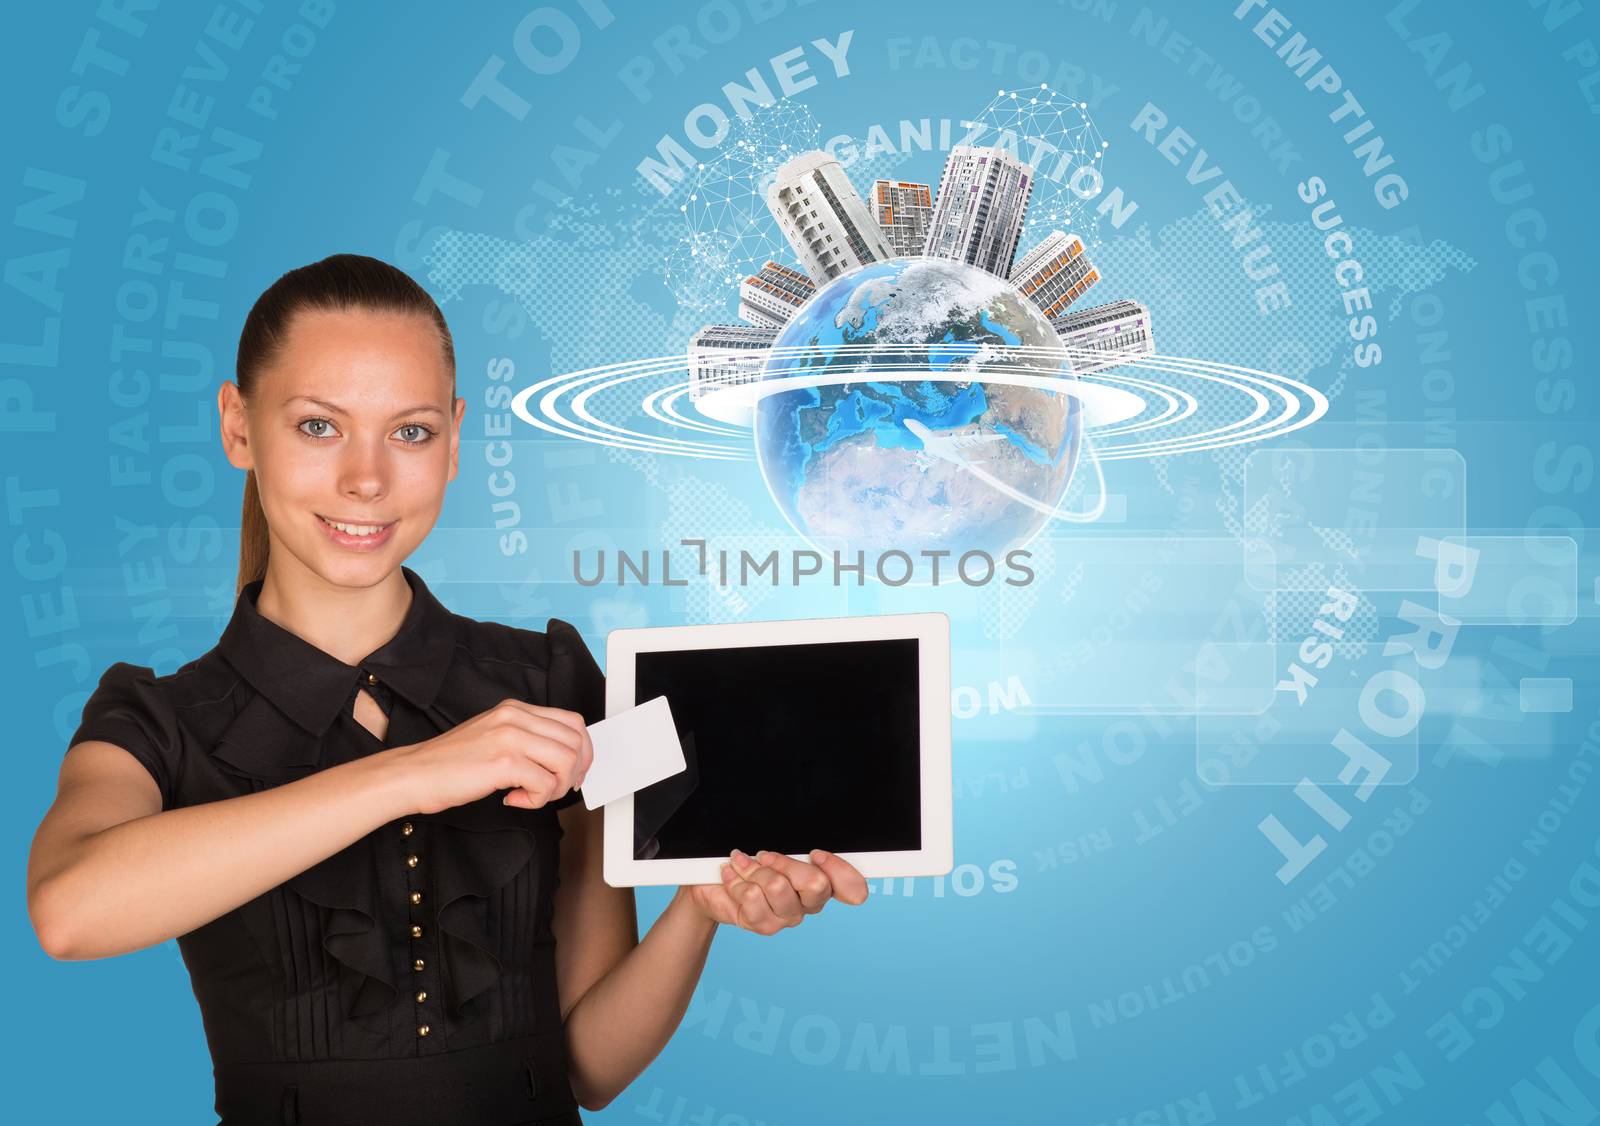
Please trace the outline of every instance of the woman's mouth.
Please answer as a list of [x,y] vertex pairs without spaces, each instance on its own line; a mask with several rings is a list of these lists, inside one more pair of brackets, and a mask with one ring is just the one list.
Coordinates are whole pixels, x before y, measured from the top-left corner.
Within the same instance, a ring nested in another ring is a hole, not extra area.
[[397,521],[380,524],[332,520],[317,513],[318,522],[333,543],[339,546],[356,550],[369,550],[379,547],[390,538]]

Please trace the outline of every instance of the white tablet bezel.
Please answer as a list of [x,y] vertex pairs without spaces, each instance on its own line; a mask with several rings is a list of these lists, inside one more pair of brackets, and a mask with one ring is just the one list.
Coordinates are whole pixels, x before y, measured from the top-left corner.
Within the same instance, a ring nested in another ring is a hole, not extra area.
[[[639,653],[678,650],[914,638],[919,642],[919,703],[921,746],[921,808],[922,848],[912,850],[837,852],[869,878],[947,874],[953,866],[950,652],[949,616],[941,611],[912,613],[615,629],[606,638],[607,717],[634,707],[635,659]],[[638,860],[633,858],[633,796],[628,794],[605,805],[603,878],[614,887],[721,883],[720,867],[727,857]],[[753,849],[765,847],[759,842],[749,842]]]

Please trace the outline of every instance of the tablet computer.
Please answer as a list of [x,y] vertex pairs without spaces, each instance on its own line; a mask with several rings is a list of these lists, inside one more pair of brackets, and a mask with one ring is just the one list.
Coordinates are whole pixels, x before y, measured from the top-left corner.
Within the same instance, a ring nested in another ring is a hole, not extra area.
[[604,805],[604,878],[613,886],[720,883],[720,867],[732,849],[781,852],[803,860],[814,847],[840,855],[869,877],[947,874],[953,868],[949,617],[941,612],[617,629],[606,636],[608,717],[665,694],[684,752],[686,770]]

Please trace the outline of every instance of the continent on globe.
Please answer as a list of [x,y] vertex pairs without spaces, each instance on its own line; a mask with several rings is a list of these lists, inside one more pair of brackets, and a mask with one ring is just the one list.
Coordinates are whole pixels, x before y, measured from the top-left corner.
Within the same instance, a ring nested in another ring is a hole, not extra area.
[[[955,260],[913,257],[874,262],[833,279],[797,311],[775,340],[762,379],[816,375],[818,383],[761,395],[754,412],[757,459],[774,500],[797,531],[824,550],[857,551],[984,550],[996,556],[1029,542],[1049,519],[1071,482],[1082,437],[1082,407],[1077,395],[1017,383],[1011,376],[1077,378],[1064,347],[1043,314],[1007,280]],[[984,470],[1045,507],[1023,504],[987,483],[960,462],[928,456],[910,421],[940,435],[982,435],[1005,439],[971,443],[965,450]]]

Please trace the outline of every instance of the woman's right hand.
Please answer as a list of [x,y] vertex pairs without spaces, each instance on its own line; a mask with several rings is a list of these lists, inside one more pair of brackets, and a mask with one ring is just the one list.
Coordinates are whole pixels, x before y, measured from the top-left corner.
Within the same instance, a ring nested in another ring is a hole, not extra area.
[[593,749],[582,715],[574,711],[508,699],[432,739],[400,748],[396,762],[407,774],[408,809],[419,814],[431,814],[510,788],[504,804],[534,810],[580,786],[592,761]]

